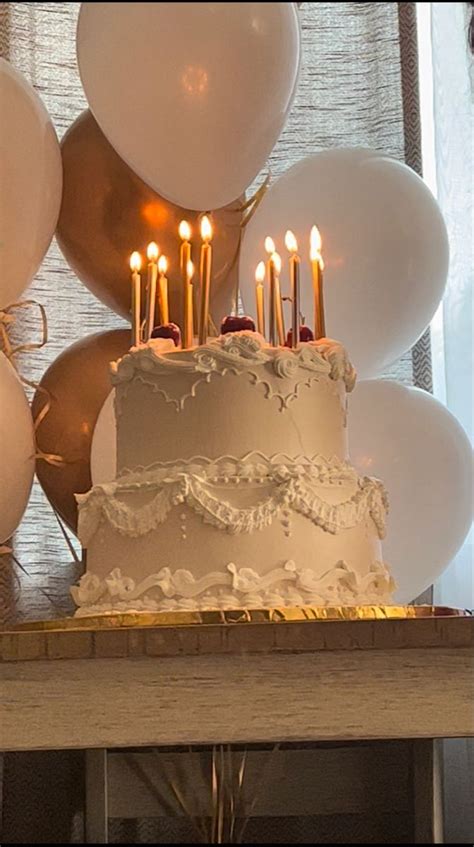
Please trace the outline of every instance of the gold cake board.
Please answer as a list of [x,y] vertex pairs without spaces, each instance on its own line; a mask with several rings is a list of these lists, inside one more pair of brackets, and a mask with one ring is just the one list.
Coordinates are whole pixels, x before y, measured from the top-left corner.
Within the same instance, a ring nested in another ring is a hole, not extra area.
[[9,631],[41,631],[106,629],[163,627],[184,627],[202,625],[214,626],[250,623],[254,624],[301,623],[305,622],[340,621],[411,620],[469,616],[471,612],[450,607],[426,605],[422,606],[367,605],[363,606],[332,606],[259,609],[242,609],[226,610],[107,613],[96,615],[20,623]]

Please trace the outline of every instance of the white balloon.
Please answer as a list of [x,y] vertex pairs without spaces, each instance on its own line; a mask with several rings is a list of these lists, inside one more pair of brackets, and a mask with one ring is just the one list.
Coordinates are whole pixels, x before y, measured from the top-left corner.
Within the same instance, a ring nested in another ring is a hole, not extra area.
[[4,354],[0,352],[0,545],[11,537],[21,520],[29,499],[35,468],[35,444],[32,418],[28,401],[20,381],[14,369]]
[[52,122],[40,98],[22,75],[5,60],[0,58],[0,309],[18,299],[35,275],[48,248],[55,230],[60,208],[62,189],[62,165],[59,145]]
[[114,407],[114,391],[111,391],[103,405],[98,417],[94,430],[91,448],[91,477],[94,485],[113,481],[116,476],[116,423]]
[[446,281],[448,264],[448,245],[446,229],[439,207],[425,183],[407,166],[374,151],[362,149],[337,149],[316,154],[296,164],[271,186],[244,231],[240,262],[240,282],[245,311],[251,314],[255,309],[255,267],[264,256],[264,236],[272,235],[283,258],[283,294],[290,295],[283,234],[290,227],[298,238],[301,257],[301,305],[307,323],[312,326],[314,313],[309,254],[309,233],[313,223],[319,227],[322,237],[322,253],[325,265],[324,284],[327,335],[341,340],[347,347],[360,378],[378,375],[414,344],[429,323],[441,299]]
[[386,539],[383,543],[384,560],[390,565],[398,587],[394,600],[401,603],[410,602],[433,583],[459,550],[468,532],[472,519],[472,450],[468,437],[453,415],[438,401],[425,391],[387,380],[368,380],[359,383],[349,401],[349,427],[351,459],[361,474],[378,476],[386,484],[390,506]]
[[78,24],[77,49],[81,78],[91,110],[110,143],[133,170],[162,196],[185,208],[210,211],[233,201],[249,186],[266,161],[283,128],[293,98],[299,70],[300,44],[299,17],[295,3],[82,3]]

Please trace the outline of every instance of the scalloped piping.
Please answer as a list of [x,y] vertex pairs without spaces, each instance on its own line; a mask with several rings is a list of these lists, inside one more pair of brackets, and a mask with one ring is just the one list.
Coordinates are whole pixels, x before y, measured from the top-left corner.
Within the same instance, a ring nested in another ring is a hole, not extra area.
[[[272,488],[272,494],[256,501],[254,505],[244,508],[235,507],[216,493],[216,482],[207,472],[205,467],[191,473],[178,464],[173,468],[157,469],[151,474],[134,474],[131,479],[126,477],[108,484],[95,486],[88,493],[76,496],[79,507],[79,536],[83,545],[87,546],[104,519],[118,532],[131,537],[142,536],[158,528],[166,519],[173,506],[184,503],[202,517],[203,521],[231,534],[252,533],[270,525],[283,509],[293,509],[324,530],[332,534],[357,525],[369,515],[373,518],[380,538],[385,534],[385,517],[388,506],[387,496],[380,481],[366,477],[354,479],[356,491],[339,504],[330,504],[324,498],[320,467],[308,466],[302,475],[299,466],[289,463],[285,465],[268,465],[266,474],[252,480],[258,499],[258,487]],[[229,494],[237,485],[241,487],[248,479],[236,470],[235,476],[225,476],[222,482],[217,481],[219,493],[223,486]],[[156,492],[149,502],[137,508],[120,498],[142,491]],[[326,467],[327,479],[340,479],[340,469]],[[321,486],[321,493],[316,493],[314,486]]]
[[[309,388],[324,377],[334,381],[343,379],[347,391],[352,390],[355,380],[355,372],[348,360],[346,352],[340,343],[330,340],[301,344],[294,350],[270,347],[258,333],[241,332],[222,336],[190,351],[163,352],[153,344],[135,348],[111,366],[112,383],[116,385],[117,391],[116,413],[120,415],[130,382],[135,378],[143,384],[150,386],[153,393],[158,393],[179,412],[183,410],[187,400],[195,397],[199,386],[210,382],[213,376],[224,376],[231,372],[238,376],[247,375],[253,385],[263,385],[266,399],[277,399],[283,412],[292,401],[296,400],[302,387]],[[199,376],[180,397],[156,383],[156,378],[180,374],[197,375]],[[269,365],[277,378],[295,378],[294,390],[282,395],[269,381],[250,368]],[[313,375],[296,381],[298,370],[312,371]]]

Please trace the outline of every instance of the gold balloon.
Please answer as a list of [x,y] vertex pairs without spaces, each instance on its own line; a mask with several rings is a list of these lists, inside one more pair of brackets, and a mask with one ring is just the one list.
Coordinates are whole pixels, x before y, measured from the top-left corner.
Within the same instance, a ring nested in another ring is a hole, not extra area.
[[109,362],[125,354],[130,345],[130,331],[119,329],[89,336],[77,342],[63,352],[51,365],[43,376],[40,385],[48,393],[38,390],[35,395],[32,409],[35,420],[49,401],[50,407],[37,429],[37,446],[42,453],[60,456],[64,461],[57,466],[42,458],[37,460],[36,470],[38,478],[50,502],[69,527],[75,532],[77,528],[77,508],[74,494],[86,492],[91,486],[90,458],[93,433],[101,408],[111,390]]
[[[193,261],[198,270],[200,240],[198,212],[180,208],[161,197],[144,183],[120,158],[104,136],[89,110],[85,110],[71,126],[62,140],[63,178],[63,197],[57,232],[59,245],[71,268],[92,293],[120,315],[129,318],[131,287],[128,260],[132,251],[139,250],[146,260],[146,246],[151,241],[156,241],[160,249],[169,258],[170,318],[181,325],[181,288],[179,282],[179,224],[182,219],[189,220],[193,231]],[[232,310],[237,286],[238,256],[244,200],[240,199],[229,206],[211,213],[214,226],[213,251],[213,282],[210,311],[216,325]],[[189,138],[190,147],[195,142]]]

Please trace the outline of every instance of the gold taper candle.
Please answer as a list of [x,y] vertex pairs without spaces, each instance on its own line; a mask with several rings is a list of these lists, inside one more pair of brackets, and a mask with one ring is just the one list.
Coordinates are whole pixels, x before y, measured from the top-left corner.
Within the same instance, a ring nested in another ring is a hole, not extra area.
[[199,344],[205,344],[207,339],[208,332],[210,295],[212,260],[212,246],[210,242],[212,238],[212,226],[208,216],[205,215],[201,221],[201,235],[202,241],[200,263],[200,299],[199,322]]
[[159,292],[158,296],[160,313],[160,321],[163,325],[169,323],[168,283],[166,275],[168,267],[168,261],[166,256],[161,255],[158,261],[159,281]]
[[316,340],[326,337],[324,303],[323,274],[324,264],[321,253],[321,249],[322,243],[320,234],[317,226],[313,226],[311,230],[310,239],[310,256],[312,272],[313,289],[314,297],[314,331]]
[[276,334],[279,345],[284,346],[285,344],[285,333],[283,309],[280,286],[280,276],[282,263],[280,255],[276,252],[271,256],[275,270],[274,279],[274,300],[275,318]]
[[192,232],[190,225],[186,220],[182,220],[179,225],[179,235],[182,241],[180,249],[180,262],[181,288],[182,294],[179,302],[181,302],[183,326],[186,322],[185,313],[187,298],[187,270],[188,262],[191,261],[191,245],[190,241]]
[[146,311],[145,336],[145,341],[150,338],[154,327],[156,300],[156,292],[158,269],[157,263],[159,254],[159,247],[155,242],[151,242],[147,248],[148,267],[147,288]]
[[194,330],[193,297],[193,291],[194,287],[192,281],[194,273],[194,265],[192,261],[188,261],[186,270],[187,284],[185,293],[184,314],[183,348],[188,348],[192,347],[194,343]]
[[186,277],[187,264],[191,259],[191,246],[190,242],[191,234],[191,229],[190,225],[186,220],[182,220],[179,225],[179,235],[182,241],[180,253],[180,268],[181,274],[183,281]]
[[273,240],[269,235],[265,239],[265,249],[269,257],[266,265],[267,275],[269,286],[269,343],[274,346],[276,346],[276,331],[275,308],[275,278],[276,274],[273,259],[275,252],[275,244]]
[[292,349],[298,346],[300,334],[300,283],[299,279],[300,259],[297,253],[298,247],[296,238],[292,232],[288,230],[285,236],[285,245],[290,254],[290,276],[292,307]]
[[133,347],[139,347],[141,339],[141,281],[140,270],[143,263],[139,252],[135,251],[131,254],[130,261],[130,267],[132,274],[131,301],[131,342]]
[[262,260],[257,266],[255,275],[256,283],[256,301],[257,323],[257,329],[260,334],[265,337],[265,317],[264,294],[265,264]]

